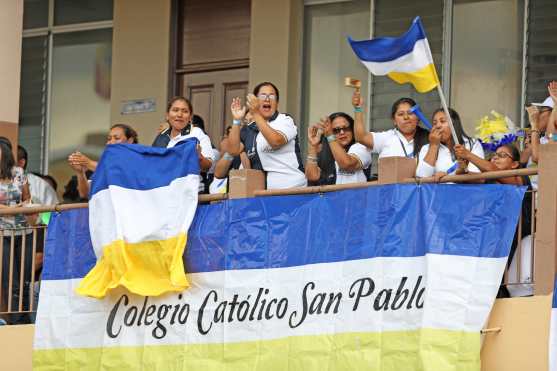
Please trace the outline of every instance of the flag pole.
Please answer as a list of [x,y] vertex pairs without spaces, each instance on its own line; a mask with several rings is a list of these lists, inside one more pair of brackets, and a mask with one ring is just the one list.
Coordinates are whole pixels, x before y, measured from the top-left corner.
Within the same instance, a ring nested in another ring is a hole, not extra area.
[[453,140],[455,145],[460,143],[459,139],[454,128],[454,126],[448,108],[443,91],[440,84],[439,85],[438,83],[437,88],[441,101],[442,107],[445,113],[451,132]]

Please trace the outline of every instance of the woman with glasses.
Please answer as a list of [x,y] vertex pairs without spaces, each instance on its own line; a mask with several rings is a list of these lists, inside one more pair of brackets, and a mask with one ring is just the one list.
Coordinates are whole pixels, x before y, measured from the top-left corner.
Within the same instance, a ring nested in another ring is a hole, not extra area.
[[401,98],[394,102],[391,109],[391,117],[394,127],[393,129],[381,132],[369,132],[365,129],[363,112],[364,102],[359,91],[356,90],[352,98],[352,103],[355,111],[354,115],[355,123],[354,132],[356,141],[371,149],[373,153],[377,153],[379,158],[386,157],[401,157],[416,158],[420,150],[428,141],[428,131],[418,126],[419,120],[417,116],[409,110],[417,104],[412,98]]
[[[266,177],[267,189],[280,189],[306,186],[307,182],[305,176],[299,148],[297,127],[292,118],[286,114],[279,113],[278,109],[279,97],[279,91],[272,82],[264,82],[259,84],[254,88],[253,93],[247,96],[247,108],[242,106],[238,98],[234,99],[231,106],[233,117],[233,123],[228,140],[228,151],[230,155],[236,156],[245,151],[251,163],[251,168],[265,171]],[[252,117],[253,122],[242,127],[242,121],[248,109]]]
[[[522,267],[520,277],[524,278],[531,277],[530,264],[526,264],[525,257],[529,260],[531,245],[531,237],[526,237],[531,234],[532,210],[532,188],[530,180],[528,176],[509,176],[511,177],[500,178],[487,182],[502,184],[507,184],[528,187],[523,199],[520,222],[521,220],[520,236],[522,247]],[[520,153],[516,146],[512,144],[505,144],[498,148],[489,161],[478,156],[461,145],[455,146],[455,151],[458,157],[462,158],[473,164],[483,172],[503,170],[512,170],[520,168]],[[517,228],[511,248],[509,263],[511,267],[510,271],[517,272],[517,263],[512,261],[518,259],[515,254],[519,239],[518,230]],[[510,297],[509,293],[505,285],[502,284],[497,297]],[[522,290],[517,287],[508,289],[517,295]]]
[[448,120],[443,109],[436,110],[433,115],[433,127],[429,135],[429,143],[420,149],[418,164],[416,171],[416,177],[429,177],[433,176],[439,179],[444,175],[451,174],[479,173],[480,171],[477,166],[459,155],[463,153],[463,150],[468,150],[478,158],[484,159],[484,152],[480,142],[469,137],[463,130],[459,114],[454,110],[449,107],[449,111],[456,134],[459,139],[460,145],[454,143]]
[[369,167],[371,163],[371,151],[363,145],[355,142],[353,131],[354,121],[347,113],[337,112],[324,119],[319,123],[308,128],[308,153],[305,173],[310,185],[348,184],[346,183],[366,182],[367,178],[363,170]]

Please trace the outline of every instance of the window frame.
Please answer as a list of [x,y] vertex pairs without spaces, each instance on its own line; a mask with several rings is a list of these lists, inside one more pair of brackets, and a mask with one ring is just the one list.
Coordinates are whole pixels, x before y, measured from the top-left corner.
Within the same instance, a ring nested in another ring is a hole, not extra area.
[[54,35],[75,32],[87,31],[105,29],[113,29],[113,20],[105,21],[86,22],[54,26],[54,14],[55,0],[49,0],[48,9],[48,20],[47,27],[24,29],[22,34],[22,38],[28,38],[40,36],[47,36],[47,53],[46,84],[46,98],[44,123],[41,128],[41,157],[40,161],[41,165],[40,169],[41,173],[48,173],[49,169],[50,133],[51,122],[52,88],[52,61],[54,42]]

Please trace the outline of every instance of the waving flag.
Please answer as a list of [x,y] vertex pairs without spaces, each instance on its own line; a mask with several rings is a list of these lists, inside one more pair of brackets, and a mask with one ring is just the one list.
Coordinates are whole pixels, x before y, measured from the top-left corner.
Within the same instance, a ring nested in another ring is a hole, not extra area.
[[93,178],[90,195],[89,209],[91,241],[97,260],[96,264],[81,282],[77,290],[79,294],[100,298],[105,296],[108,290],[122,285],[134,294],[155,296],[171,291],[181,291],[189,286],[184,270],[182,257],[186,242],[188,229],[193,219],[197,205],[199,178],[199,166],[195,140],[189,140],[170,149],[148,147],[140,145],[109,145],[104,152]]
[[405,34],[398,38],[386,37],[375,38],[370,40],[354,41],[349,36],[348,40],[353,50],[362,63],[366,66],[373,75],[387,75],[399,84],[411,83],[417,91],[422,93],[430,91],[439,85],[439,79],[437,75],[428,42],[420,18],[416,16],[410,28]]

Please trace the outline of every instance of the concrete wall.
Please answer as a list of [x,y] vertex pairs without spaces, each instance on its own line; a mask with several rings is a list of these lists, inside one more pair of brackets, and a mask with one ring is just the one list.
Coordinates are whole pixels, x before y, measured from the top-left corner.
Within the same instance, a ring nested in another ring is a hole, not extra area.
[[19,117],[20,80],[21,66],[22,31],[23,27],[23,0],[0,0],[0,81],[0,135],[5,136],[11,139],[12,143],[17,143],[17,128]]
[[[158,125],[164,119],[168,92],[168,78],[170,62],[170,41],[171,0],[114,0],[113,53],[112,64],[111,101],[111,124],[128,123],[138,131],[140,142],[150,144],[154,139]],[[123,101],[153,97],[156,101],[156,112],[121,115],[121,110]]]
[[250,70],[249,79],[251,87],[262,81],[270,81],[276,84],[280,92],[280,101],[279,110],[290,113],[296,120],[300,119],[301,76],[302,54],[303,6],[302,0],[252,0],[251,17],[250,58]]

